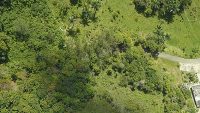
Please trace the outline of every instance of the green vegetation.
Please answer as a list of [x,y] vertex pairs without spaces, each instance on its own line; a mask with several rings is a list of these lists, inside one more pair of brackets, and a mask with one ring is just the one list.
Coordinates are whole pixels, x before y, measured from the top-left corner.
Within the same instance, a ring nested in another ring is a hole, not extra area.
[[183,12],[190,4],[191,6],[192,0],[134,0],[135,8],[136,8],[138,12],[144,13],[145,17],[146,16],[158,15],[159,18],[162,18],[168,21],[173,21],[173,17],[175,14],[179,14]]
[[168,25],[168,27],[164,27],[167,29],[168,33],[170,33],[173,38],[170,40],[168,42],[169,47],[165,50],[168,52],[172,54],[173,54],[188,58],[196,58],[200,57],[199,50],[199,41],[200,41],[198,36],[200,35],[198,31],[198,30],[200,27],[199,19],[200,17],[200,12],[198,4],[199,0],[194,0],[192,3],[191,7],[182,13],[181,16],[176,16],[173,23]]
[[166,43],[165,45],[166,40],[169,40],[170,38],[169,34],[164,33],[164,32],[161,27],[162,26],[157,26],[156,30],[153,33],[153,35],[147,35],[144,40],[143,40],[139,38],[138,41],[136,41],[135,45],[141,45],[145,51],[146,52],[153,54],[152,55],[152,56],[156,56],[160,53],[158,52],[163,52],[166,47]]
[[[187,78],[179,71],[176,64],[157,58],[158,53],[168,49],[168,44],[173,40],[174,34],[169,30],[165,29],[177,24],[176,20],[168,25],[166,22],[153,17],[147,18],[137,13],[131,0],[120,1],[120,0],[44,0],[1,0],[0,3],[0,112],[5,113],[11,112],[40,113],[123,113],[178,113],[182,112],[195,113],[195,108],[188,90],[181,86],[184,81],[195,81],[195,78],[191,75]],[[183,1],[178,4],[184,11],[186,7],[181,5]],[[179,13],[177,10],[173,15]],[[186,3],[187,8],[189,3]]]
[[195,73],[184,73],[184,82],[189,83],[194,82],[192,83],[197,83],[198,82],[198,78]]

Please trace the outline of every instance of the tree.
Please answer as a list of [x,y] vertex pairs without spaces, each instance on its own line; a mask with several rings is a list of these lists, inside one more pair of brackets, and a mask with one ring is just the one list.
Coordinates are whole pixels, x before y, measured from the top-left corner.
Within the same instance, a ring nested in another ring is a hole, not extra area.
[[139,42],[137,40],[136,43],[139,43],[140,43],[143,48],[145,52],[151,53],[152,56],[157,56],[159,52],[165,51],[164,50],[166,46],[165,43],[166,40],[170,39],[170,35],[164,32],[162,29],[161,25],[159,25],[153,33],[154,34],[151,34],[147,35],[145,40],[139,40]]
[[91,21],[95,21],[97,19],[96,14],[100,7],[100,3],[99,0],[86,0],[82,2],[82,5],[83,9],[81,15],[82,23],[85,25],[89,25],[87,24]]
[[81,0],[70,0],[70,3],[73,5],[78,5],[76,4],[81,5]]
[[2,33],[0,33],[0,64],[5,63],[7,63],[9,60],[8,56],[9,50],[10,49],[8,45],[10,39],[9,38],[9,37]]
[[11,0],[1,0],[0,2],[0,6],[4,6],[7,7],[11,6]]
[[164,19],[169,22],[173,21],[173,17],[174,15],[182,13],[190,4],[191,6],[192,0],[134,0],[133,2],[135,5],[136,10],[140,13],[142,13],[146,16],[148,16],[146,17],[156,15],[160,18]]

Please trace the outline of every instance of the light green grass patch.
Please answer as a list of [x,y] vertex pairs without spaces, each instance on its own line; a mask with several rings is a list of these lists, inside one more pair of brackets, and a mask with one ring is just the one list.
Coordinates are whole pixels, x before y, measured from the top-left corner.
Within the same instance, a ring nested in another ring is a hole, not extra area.
[[[194,54],[192,51],[200,49],[200,31],[199,33],[200,25],[200,0],[193,0],[192,4],[189,9],[187,9],[179,16],[175,16],[174,20],[172,23],[168,23],[163,20],[159,20],[156,16],[147,18],[142,15],[143,14],[138,14],[134,8],[134,4],[131,4],[131,0],[124,0],[122,4],[121,1],[117,0],[110,0],[105,2],[101,9],[102,10],[98,13],[99,19],[99,25],[103,25],[106,29],[107,28],[111,26],[118,28],[120,28],[123,32],[127,34],[131,34],[135,33],[142,37],[143,37],[147,34],[151,33],[155,29],[157,25],[160,25],[160,23],[163,23],[162,26],[164,30],[165,31],[171,35],[171,39],[166,43],[169,45],[169,50],[168,48],[167,52],[172,53],[176,53],[181,56],[188,57],[196,57],[200,56],[198,55],[191,56]],[[116,19],[114,20],[112,16],[116,14],[118,15]],[[111,11],[108,11],[110,7]],[[173,49],[173,48],[178,48],[174,50]],[[171,52],[174,51],[176,52]]]
[[[177,16],[176,15],[175,20],[173,23],[167,24],[164,26],[167,32],[171,34],[171,40],[168,41],[168,44],[177,48],[181,49],[186,55],[186,57],[189,57],[194,54],[196,54],[192,52],[192,51],[200,49],[200,31],[199,33],[200,25],[200,3],[199,5],[200,0],[193,0],[193,2],[190,8],[185,11],[181,16]],[[200,55],[197,55],[193,57],[197,57]]]
[[[162,113],[164,109],[164,107],[162,103],[163,98],[162,94],[154,94],[156,95],[150,94],[146,94],[140,91],[134,90],[136,91],[130,91],[132,90],[128,87],[123,87],[119,86],[120,80],[120,75],[118,76],[112,76],[103,75],[96,77],[96,84],[95,88],[97,95],[101,97],[102,96],[107,98],[107,102],[109,100],[113,100],[110,102],[109,103],[113,106],[111,107],[117,109],[120,113],[124,113],[128,112],[132,113],[139,112],[139,111],[145,113]],[[110,109],[112,109],[111,108],[107,108]]]

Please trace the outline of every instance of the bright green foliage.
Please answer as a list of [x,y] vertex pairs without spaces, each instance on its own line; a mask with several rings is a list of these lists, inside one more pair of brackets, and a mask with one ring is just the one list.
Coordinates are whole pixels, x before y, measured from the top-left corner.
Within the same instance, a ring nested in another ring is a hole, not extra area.
[[[190,92],[185,88],[181,86],[180,85],[179,89],[175,88],[172,84],[170,84],[168,80],[164,80],[166,81],[165,84],[163,91],[164,97],[163,102],[164,100],[164,110],[166,113],[177,112],[181,112],[181,108],[183,108],[186,104],[186,100],[190,98],[191,96]],[[195,113],[195,109],[188,109],[187,113],[188,112]]]
[[[107,112],[112,113],[142,112],[147,113],[154,112],[188,111],[194,111],[190,102],[190,109],[185,105],[187,100],[190,99],[186,91],[177,87],[171,87],[172,83],[165,77],[163,73],[158,71],[153,65],[157,61],[145,52],[156,54],[165,48],[165,41],[170,37],[159,27],[138,44],[142,46],[135,46],[137,42],[136,35],[129,34],[128,29],[117,24],[123,16],[119,10],[113,12],[111,7],[108,8],[105,4],[108,1],[100,0],[8,0],[4,0],[0,2],[0,96],[0,112],[6,112],[55,113],[79,113],[83,112],[90,113],[103,113]],[[109,24],[105,23],[99,13],[104,13],[104,11],[111,14],[108,18]],[[190,79],[193,79],[191,75]]]
[[[13,3],[13,10],[4,12],[1,16],[0,20],[3,27],[0,37],[1,40],[0,45],[1,49],[0,58],[0,63],[7,63],[3,66],[10,68],[8,78],[10,77],[11,82],[1,80],[1,89],[13,89],[16,97],[13,97],[12,91],[8,92],[1,91],[1,97],[5,97],[1,99],[0,106],[1,110],[5,111],[16,112],[64,112],[77,110],[82,108],[84,106],[82,104],[86,102],[93,97],[93,92],[90,87],[90,80],[88,76],[89,74],[87,67],[83,67],[88,65],[86,61],[82,60],[82,63],[76,56],[78,51],[71,51],[71,48],[67,48],[63,49],[59,48],[59,44],[61,43],[63,34],[59,29],[58,24],[55,20],[51,18],[51,11],[45,1],[26,1],[14,0]],[[82,64],[83,66],[78,65]],[[28,8],[21,8],[26,7]]]

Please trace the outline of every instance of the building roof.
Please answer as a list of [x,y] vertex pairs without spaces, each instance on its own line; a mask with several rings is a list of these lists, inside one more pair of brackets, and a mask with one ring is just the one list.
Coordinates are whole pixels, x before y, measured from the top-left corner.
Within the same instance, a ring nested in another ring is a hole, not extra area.
[[200,106],[200,85],[196,85],[191,87],[193,98],[195,102],[197,108],[199,108]]

